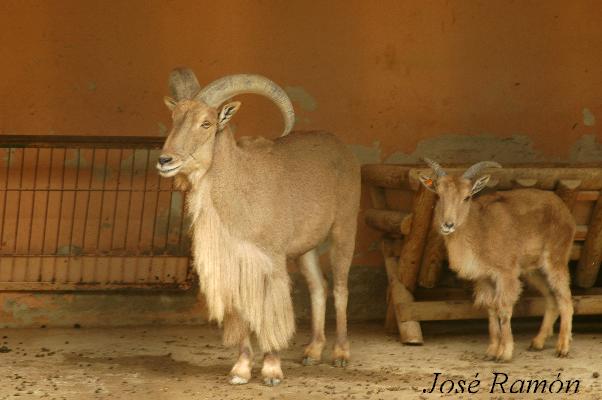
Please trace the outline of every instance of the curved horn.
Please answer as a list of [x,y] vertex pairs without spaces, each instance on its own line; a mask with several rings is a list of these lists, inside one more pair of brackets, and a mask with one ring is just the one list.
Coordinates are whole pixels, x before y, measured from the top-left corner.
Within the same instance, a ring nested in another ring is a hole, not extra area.
[[200,89],[200,86],[194,73],[190,68],[179,67],[181,68],[176,68],[171,71],[168,82],[171,94],[176,101],[187,99],[192,99]]
[[260,75],[241,74],[224,77],[214,81],[203,88],[193,98],[202,101],[208,105],[217,108],[226,100],[236,95],[244,93],[252,93],[262,95],[272,100],[279,108],[283,116],[285,124],[284,130],[281,136],[287,135],[291,130],[295,121],[293,106],[289,98],[284,90],[274,82]]
[[464,173],[462,177],[466,179],[471,179],[480,173],[483,169],[490,168],[503,168],[499,163],[492,161],[483,161],[475,164],[468,168]]
[[444,176],[448,175],[447,174],[443,169],[440,164],[430,159],[425,157],[424,159],[423,157],[423,161],[428,164],[430,168],[434,171],[437,177],[438,178]]

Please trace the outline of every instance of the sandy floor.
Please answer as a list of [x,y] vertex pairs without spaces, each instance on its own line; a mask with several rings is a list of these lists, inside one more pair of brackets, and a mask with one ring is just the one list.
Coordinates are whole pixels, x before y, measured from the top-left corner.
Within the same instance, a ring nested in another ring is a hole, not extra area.
[[[546,395],[504,394],[498,388],[494,394],[489,394],[494,371],[506,373],[509,377],[508,384],[518,379],[546,379],[550,384],[560,372],[562,381],[580,379],[579,394],[568,397],[578,399],[602,399],[602,323],[578,327],[569,359],[555,359],[552,346],[541,352],[529,352],[525,350],[536,327],[531,322],[517,327],[515,361],[506,365],[482,360],[487,340],[483,323],[428,324],[424,326],[426,345],[419,347],[401,346],[395,337],[386,335],[379,324],[350,325],[353,362],[345,369],[331,367],[328,350],[323,364],[305,367],[300,364],[303,343],[307,342],[309,335],[307,327],[301,327],[292,347],[283,354],[284,383],[272,389],[261,385],[258,362],[255,368],[255,376],[249,384],[235,387],[228,385],[226,376],[234,360],[235,351],[220,347],[219,331],[211,327],[174,327],[119,329],[56,329],[0,330],[0,399],[105,399],[282,399],[407,399],[450,398],[481,399],[567,398],[567,395]],[[481,381],[478,394],[459,394],[423,393],[423,389],[431,389],[435,372],[441,372],[445,378],[473,380],[477,372]]]

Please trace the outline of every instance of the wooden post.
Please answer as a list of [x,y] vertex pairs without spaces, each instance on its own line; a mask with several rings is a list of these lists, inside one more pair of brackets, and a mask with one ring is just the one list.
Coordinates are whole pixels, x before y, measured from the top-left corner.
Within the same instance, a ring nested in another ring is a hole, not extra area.
[[600,196],[597,201],[593,211],[585,242],[581,251],[581,257],[579,261],[576,273],[576,282],[578,286],[585,288],[591,288],[595,283],[600,269],[600,265],[602,261],[602,196]]
[[555,191],[558,196],[564,201],[571,213],[577,201],[577,197],[579,192],[577,190],[581,184],[581,180],[568,180],[564,179],[559,181]]
[[439,280],[441,272],[443,261],[446,255],[445,245],[443,238],[436,228],[431,226],[426,242],[419,274],[418,281],[420,287],[429,288],[434,288]]

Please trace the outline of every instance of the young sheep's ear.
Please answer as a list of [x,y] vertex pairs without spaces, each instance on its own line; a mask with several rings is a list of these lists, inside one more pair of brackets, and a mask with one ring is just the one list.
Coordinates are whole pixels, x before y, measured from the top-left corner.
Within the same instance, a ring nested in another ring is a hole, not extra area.
[[174,99],[168,96],[165,96],[164,98],[164,102],[167,107],[171,110],[173,110],[175,107],[177,103],[178,102]]
[[218,120],[218,125],[220,130],[224,128],[234,114],[236,113],[240,106],[241,102],[236,101],[227,104],[223,106],[219,113]]
[[485,188],[491,176],[489,175],[484,175],[475,181],[471,190],[471,195],[473,195]]
[[436,193],[436,185],[434,180],[430,177],[424,175],[420,175],[419,177],[420,181],[424,187],[425,187],[429,190]]

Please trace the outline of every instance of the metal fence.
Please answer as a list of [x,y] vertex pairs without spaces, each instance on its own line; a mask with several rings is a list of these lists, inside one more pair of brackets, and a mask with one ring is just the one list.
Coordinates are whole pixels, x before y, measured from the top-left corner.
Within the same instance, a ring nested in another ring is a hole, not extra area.
[[188,227],[185,217],[183,194],[173,188],[173,180],[160,178],[154,167],[164,139],[155,137],[102,137],[2,135],[0,139],[0,290],[23,290],[50,289],[59,290],[145,288],[182,289],[188,287],[190,281]]

